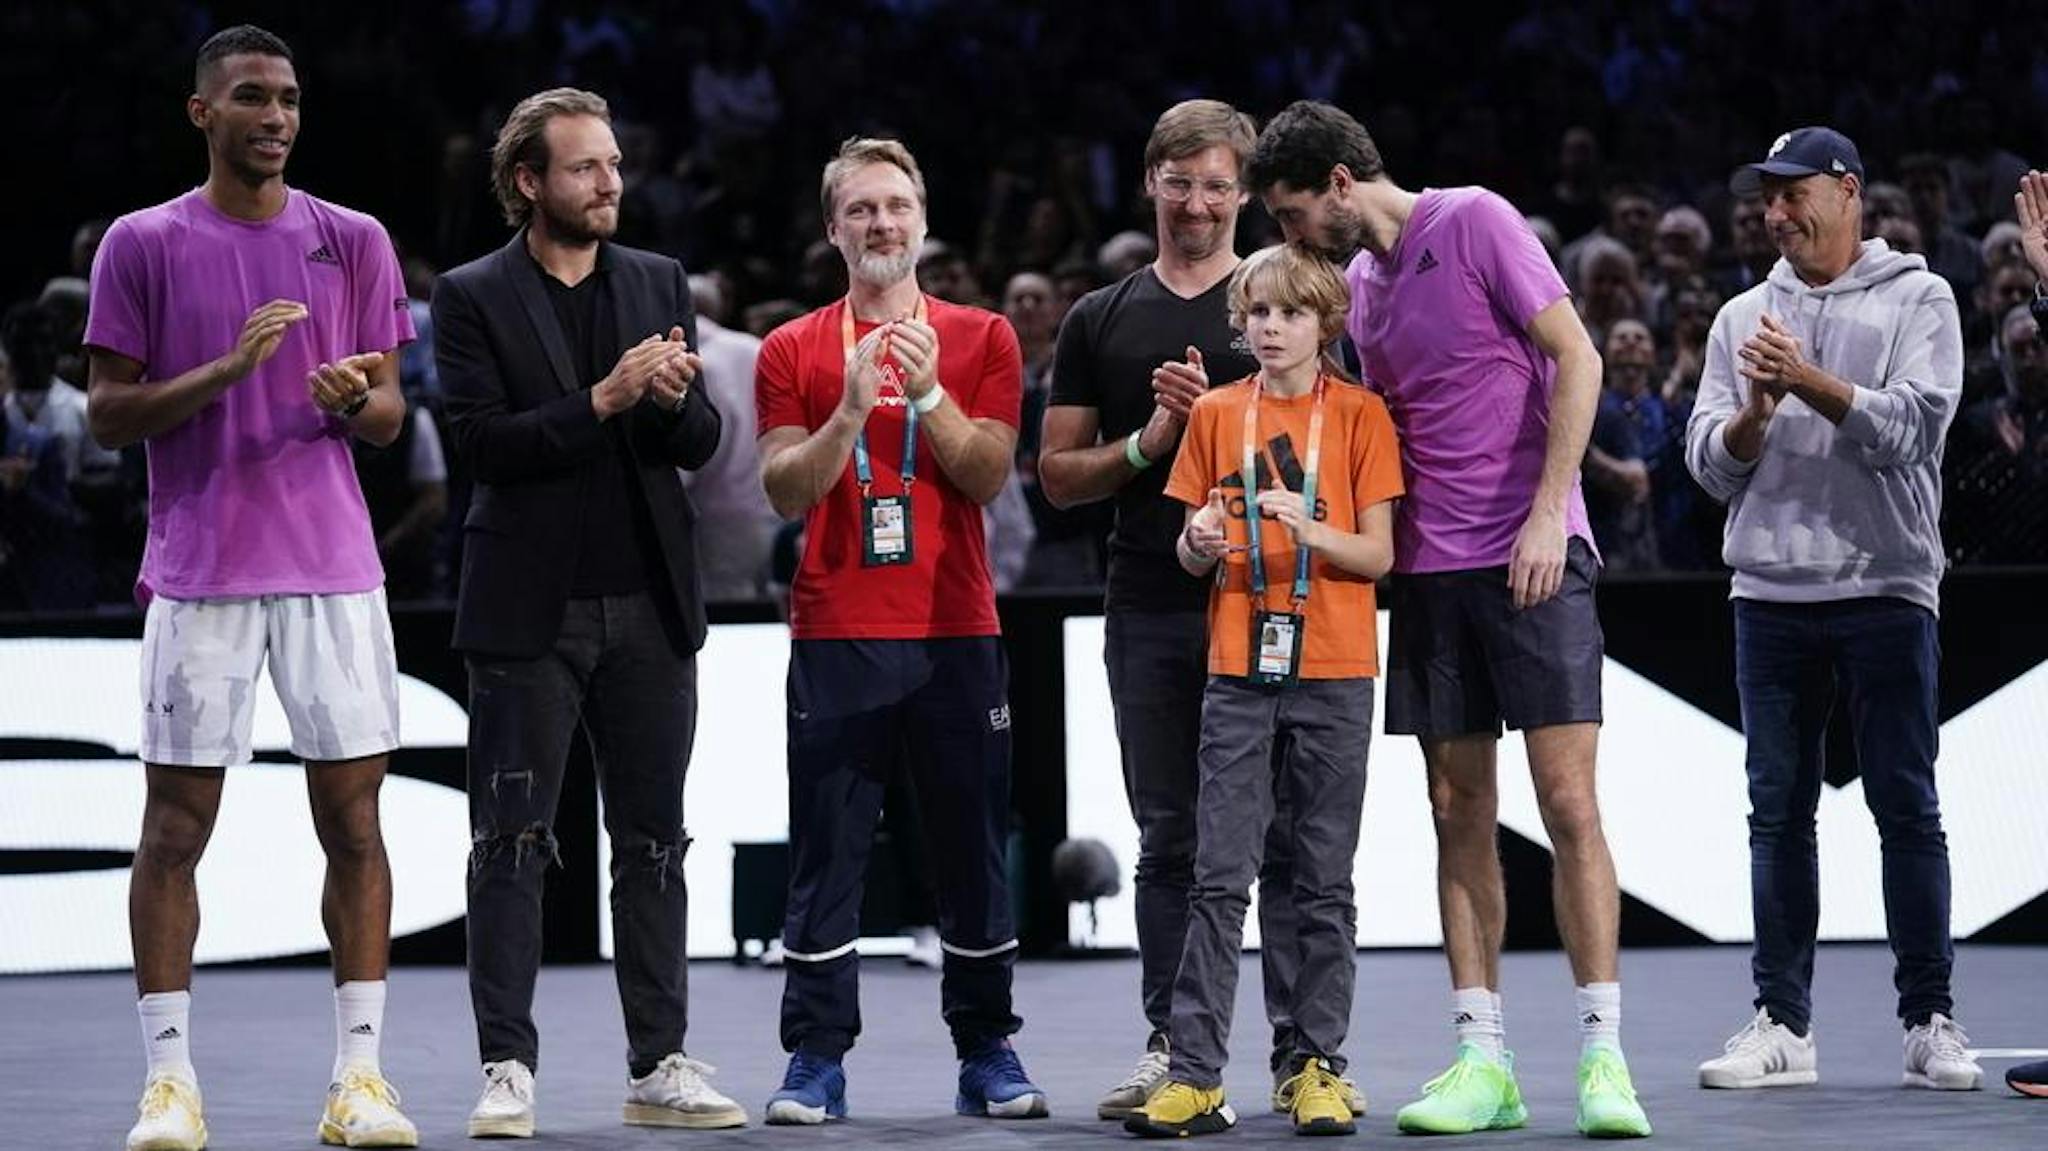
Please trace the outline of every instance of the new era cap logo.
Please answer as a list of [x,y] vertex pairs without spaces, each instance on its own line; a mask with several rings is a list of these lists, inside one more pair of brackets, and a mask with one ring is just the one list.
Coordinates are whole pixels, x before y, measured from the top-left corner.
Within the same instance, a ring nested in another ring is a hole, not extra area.
[[1774,158],[1789,144],[1791,133],[1786,133],[1778,136],[1767,152],[1767,159]]
[[1415,270],[1418,275],[1438,267],[1438,261],[1430,249],[1425,248],[1417,262]]
[[339,266],[341,262],[338,257],[327,244],[323,243],[307,255],[309,262]]

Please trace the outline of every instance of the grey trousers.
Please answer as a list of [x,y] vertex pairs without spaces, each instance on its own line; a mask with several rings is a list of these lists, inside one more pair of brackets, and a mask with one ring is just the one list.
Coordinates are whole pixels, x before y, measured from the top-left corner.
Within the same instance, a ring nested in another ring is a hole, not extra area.
[[[1143,1010],[1152,1031],[1147,1047],[1157,1049],[1167,1037],[1174,982],[1184,947],[1194,869],[1202,702],[1208,676],[1206,612],[1137,613],[1112,610],[1105,617],[1105,657],[1127,794],[1141,836],[1134,885]],[[1279,1068],[1297,1047],[1290,1012],[1297,967],[1289,807],[1282,779],[1275,773],[1275,808],[1259,875],[1262,979],[1267,1017],[1273,1029],[1272,1067]]]
[[[1292,803],[1293,904],[1300,966],[1292,988],[1293,1059],[1324,1058],[1341,1067],[1339,1052],[1347,1032],[1354,987],[1356,914],[1351,876],[1358,844],[1373,704],[1372,679],[1305,680],[1283,690],[1254,687],[1238,677],[1211,677],[1205,691],[1200,742],[1196,858],[1185,943],[1174,988],[1170,1025],[1172,1078],[1206,1089],[1222,1084],[1250,886],[1259,871],[1265,837],[1273,815],[1276,771]],[[1276,738],[1285,738],[1286,752],[1276,763],[1272,751]]]

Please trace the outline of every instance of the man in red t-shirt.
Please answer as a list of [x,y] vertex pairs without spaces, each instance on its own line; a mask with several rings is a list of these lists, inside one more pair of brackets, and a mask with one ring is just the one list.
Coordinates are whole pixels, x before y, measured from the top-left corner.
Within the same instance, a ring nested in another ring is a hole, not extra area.
[[846,299],[790,322],[767,336],[756,365],[762,481],[778,514],[805,518],[804,549],[792,587],[788,727],[790,882],[783,942],[788,962],[780,1034],[791,1057],[783,1084],[767,1104],[769,1124],[813,1124],[846,1115],[843,1058],[859,1033],[857,935],[865,867],[888,775],[901,757],[910,771],[935,863],[944,964],[941,1004],[961,1063],[956,1111],[1002,1118],[1044,1117],[1046,1097],[1028,1078],[1006,1038],[1021,1026],[1010,1001],[1016,940],[1004,864],[1011,772],[1007,672],[983,535],[982,509],[1007,480],[1016,442],[1022,367],[1017,337],[1001,315],[926,297],[914,281],[915,259],[926,232],[925,189],[915,158],[897,141],[854,138],[824,169],[821,197],[828,237],[847,261],[850,289]]

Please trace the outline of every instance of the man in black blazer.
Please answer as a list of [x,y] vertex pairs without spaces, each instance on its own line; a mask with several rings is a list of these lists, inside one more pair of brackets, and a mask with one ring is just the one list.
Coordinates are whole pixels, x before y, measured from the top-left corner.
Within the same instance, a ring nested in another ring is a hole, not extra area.
[[556,853],[551,829],[571,739],[580,721],[593,751],[612,843],[616,967],[629,1044],[627,1124],[719,1128],[745,1124],[745,1111],[705,1082],[710,1068],[683,1054],[687,1018],[683,790],[696,713],[695,655],[707,631],[695,560],[694,513],[675,470],[708,462],[720,438],[720,416],[697,381],[694,322],[685,274],[676,260],[611,244],[622,191],[618,150],[601,97],[561,88],[524,99],[512,112],[493,149],[494,188],[517,234],[506,247],[442,276],[433,299],[437,358],[453,445],[475,475],[454,636],[470,675],[469,792],[473,840],[468,883],[468,969],[487,1086],[469,1121],[470,1135],[531,1135],[538,1040],[531,1009],[540,957],[543,872]]

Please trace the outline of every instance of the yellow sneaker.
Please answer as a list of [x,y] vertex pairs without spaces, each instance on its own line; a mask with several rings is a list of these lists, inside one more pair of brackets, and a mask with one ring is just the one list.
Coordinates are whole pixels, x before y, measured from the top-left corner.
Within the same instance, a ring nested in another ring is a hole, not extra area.
[[126,1151],[203,1151],[209,1137],[203,1120],[201,1095],[195,1084],[175,1075],[160,1075],[148,1081],[138,1106],[139,1117],[126,1138]]
[[[1300,1081],[1300,1075],[1284,1066],[1274,1071],[1274,1087],[1270,1102],[1272,1111],[1277,1114],[1288,1115],[1293,1114],[1294,1092]],[[1339,1074],[1337,1081],[1354,1119],[1367,1114],[1368,1106],[1364,1093],[1351,1078]]]
[[1322,1059],[1310,1059],[1292,1081],[1292,1101],[1291,1114],[1296,1135],[1349,1135],[1356,1131],[1349,1094],[1341,1081]]
[[330,1086],[323,1115],[318,1128],[318,1137],[323,1144],[360,1148],[409,1148],[418,1146],[418,1129],[397,1109],[400,1101],[397,1093],[377,1070],[354,1065],[345,1070],[340,1081]]
[[1125,1121],[1125,1130],[1145,1137],[1176,1138],[1222,1132],[1235,1125],[1237,1116],[1225,1100],[1222,1088],[1202,1089],[1180,1081],[1169,1080],[1152,1095],[1137,1113]]

